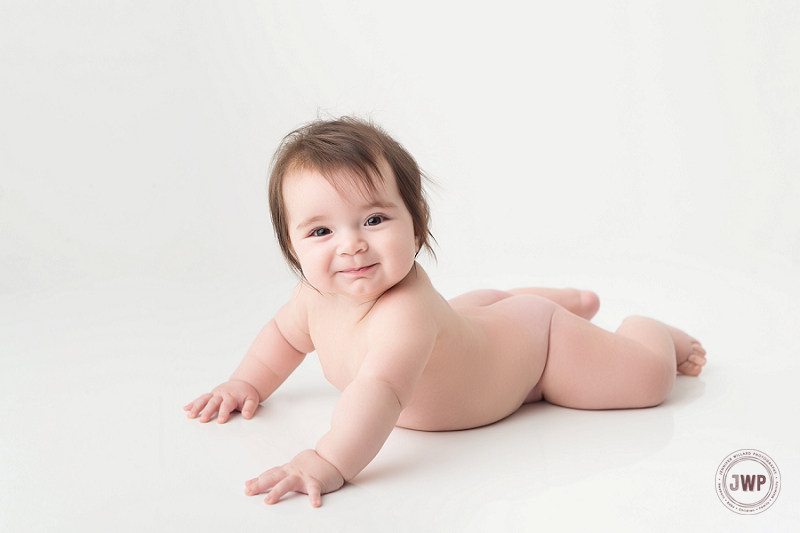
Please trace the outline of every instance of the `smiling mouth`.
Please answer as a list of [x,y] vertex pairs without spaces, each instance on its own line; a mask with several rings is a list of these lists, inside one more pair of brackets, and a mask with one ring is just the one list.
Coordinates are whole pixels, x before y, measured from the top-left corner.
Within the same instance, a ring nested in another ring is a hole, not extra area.
[[345,274],[361,274],[366,272],[373,268],[376,265],[374,264],[370,265],[364,267],[348,269],[340,271],[340,273]]

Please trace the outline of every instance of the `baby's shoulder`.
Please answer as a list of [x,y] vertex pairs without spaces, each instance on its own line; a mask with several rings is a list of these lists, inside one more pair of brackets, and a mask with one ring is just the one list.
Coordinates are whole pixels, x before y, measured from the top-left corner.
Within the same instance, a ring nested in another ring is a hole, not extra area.
[[406,325],[410,327],[425,329],[437,328],[443,314],[449,309],[444,300],[433,288],[426,278],[420,282],[399,284],[383,294],[370,312],[372,325],[383,328],[396,328],[400,325]]
[[308,318],[309,301],[308,288],[304,286],[300,281],[293,290],[289,299],[278,311],[275,316],[275,321],[278,328],[289,343],[301,352],[308,353],[315,350],[309,333]]

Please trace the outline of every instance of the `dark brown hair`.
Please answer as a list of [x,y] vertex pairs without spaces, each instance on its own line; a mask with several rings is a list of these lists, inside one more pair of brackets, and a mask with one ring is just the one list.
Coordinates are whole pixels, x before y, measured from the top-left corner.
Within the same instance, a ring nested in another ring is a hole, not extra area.
[[301,267],[291,245],[288,228],[288,217],[283,197],[283,184],[287,174],[298,169],[314,170],[320,173],[338,190],[342,190],[341,184],[336,181],[344,172],[365,194],[376,191],[375,179],[386,180],[381,173],[379,163],[385,159],[395,177],[399,192],[412,218],[419,251],[424,248],[435,257],[431,244],[435,240],[429,230],[430,219],[428,206],[422,186],[422,180],[426,178],[412,156],[380,127],[370,122],[350,117],[344,117],[334,120],[318,120],[301,127],[285,136],[273,158],[268,188],[269,203],[272,223],[281,251],[291,268],[302,275]]

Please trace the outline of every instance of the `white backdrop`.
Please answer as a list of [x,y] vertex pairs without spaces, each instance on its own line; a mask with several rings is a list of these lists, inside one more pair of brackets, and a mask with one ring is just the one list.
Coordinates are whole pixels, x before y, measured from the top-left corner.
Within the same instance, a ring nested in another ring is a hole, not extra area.
[[470,8],[449,2],[101,2],[3,2],[0,26],[0,170],[0,292],[39,290],[81,280],[135,276],[202,281],[228,276],[262,286],[265,272],[284,271],[275,253],[267,217],[264,184],[272,151],[284,134],[314,117],[350,114],[372,118],[402,141],[439,185],[431,195],[442,279],[467,273],[476,286],[501,274],[529,284],[565,272],[578,275],[644,258],[668,258],[745,275],[800,277],[800,96],[799,11],[796,2],[540,2],[523,8],[515,1]]
[[[0,0],[0,421],[0,531],[196,531],[269,526],[303,530],[480,530],[604,525],[616,531],[675,530],[734,531],[754,525],[717,502],[710,480],[721,458],[739,448],[755,447],[774,457],[784,476],[784,493],[755,525],[777,531],[797,523],[800,433],[794,420],[800,393],[800,329],[800,4],[793,1],[717,1],[499,2],[241,1],[57,2]],[[625,313],[649,314],[684,327],[706,343],[710,363],[700,378],[680,378],[666,404],[654,410],[586,413],[539,404],[486,429],[448,434],[396,431],[370,467],[312,514],[298,497],[266,511],[258,500],[241,497],[240,482],[308,447],[324,432],[336,396],[312,358],[260,409],[255,420],[203,425],[184,419],[179,407],[225,378],[294,282],[270,234],[265,185],[271,154],[285,133],[312,119],[349,114],[374,119],[405,145],[436,183],[430,192],[438,262],[422,259],[436,286],[448,297],[473,288],[527,285],[579,286],[597,290],[602,300],[599,325],[614,327]]]

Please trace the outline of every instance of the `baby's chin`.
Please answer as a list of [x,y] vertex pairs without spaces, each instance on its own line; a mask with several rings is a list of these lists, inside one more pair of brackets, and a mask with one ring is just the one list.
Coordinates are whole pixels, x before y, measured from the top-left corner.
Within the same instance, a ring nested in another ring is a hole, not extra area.
[[360,301],[375,301],[398,284],[402,280],[381,280],[381,282],[375,282],[374,280],[360,279],[348,284],[344,287],[338,286],[331,292],[339,296]]
[[384,294],[393,287],[397,283],[372,283],[365,280],[358,280],[345,288],[338,287],[333,293],[343,297],[359,300],[370,301],[375,300]]

